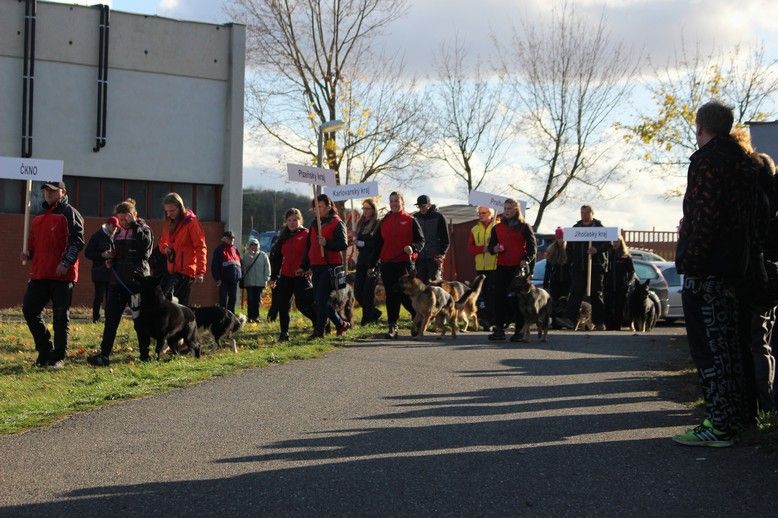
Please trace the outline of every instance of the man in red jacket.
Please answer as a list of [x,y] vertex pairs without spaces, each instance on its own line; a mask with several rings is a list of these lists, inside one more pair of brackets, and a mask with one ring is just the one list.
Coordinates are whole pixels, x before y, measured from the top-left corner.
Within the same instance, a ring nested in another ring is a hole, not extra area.
[[[33,219],[30,231],[28,253],[22,253],[22,260],[31,260],[30,278],[23,302],[23,314],[34,340],[38,356],[35,364],[40,367],[64,368],[69,331],[69,309],[71,304],[73,287],[78,278],[78,254],[84,246],[83,218],[78,211],[68,204],[64,182],[49,182],[41,186],[45,200],[43,204],[44,212]],[[52,347],[51,335],[42,318],[43,308],[52,301],[53,316],[54,342]]]

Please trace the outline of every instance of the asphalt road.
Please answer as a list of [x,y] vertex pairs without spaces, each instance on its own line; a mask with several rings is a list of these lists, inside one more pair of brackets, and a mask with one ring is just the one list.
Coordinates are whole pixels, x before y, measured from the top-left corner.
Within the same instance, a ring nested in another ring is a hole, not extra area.
[[750,445],[718,450],[677,446],[667,437],[697,423],[700,414],[687,408],[689,380],[675,372],[687,354],[675,339],[681,328],[660,328],[653,335],[633,336],[628,333],[554,334],[548,344],[487,343],[483,334],[461,335],[457,341],[366,343],[332,352],[325,358],[248,371],[156,397],[122,403],[23,434],[0,437],[0,516],[210,515],[231,516],[262,515],[524,515],[775,516],[778,460]]

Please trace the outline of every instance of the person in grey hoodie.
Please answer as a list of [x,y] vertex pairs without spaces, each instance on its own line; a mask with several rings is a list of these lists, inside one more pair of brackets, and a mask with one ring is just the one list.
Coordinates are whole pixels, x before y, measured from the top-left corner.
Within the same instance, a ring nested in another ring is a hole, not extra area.
[[260,317],[261,296],[264,289],[271,276],[271,269],[268,255],[259,249],[259,241],[252,236],[248,241],[247,249],[241,255],[241,263],[242,273],[241,286],[246,290],[247,298],[247,314],[248,322],[258,322]]
[[425,240],[425,245],[419,253],[416,263],[416,275],[425,283],[440,279],[442,266],[450,243],[447,225],[444,216],[437,210],[436,206],[431,204],[429,196],[423,194],[417,198],[416,206],[420,209],[414,215],[420,226]]

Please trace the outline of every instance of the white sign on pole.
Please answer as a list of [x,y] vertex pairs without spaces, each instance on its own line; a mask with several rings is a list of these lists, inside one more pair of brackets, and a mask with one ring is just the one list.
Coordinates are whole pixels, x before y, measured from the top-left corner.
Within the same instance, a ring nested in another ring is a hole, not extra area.
[[605,241],[613,242],[619,240],[620,229],[617,227],[572,227],[570,228],[564,228],[564,240],[572,242]]
[[379,196],[378,182],[365,182],[363,183],[342,185],[334,187],[328,186],[324,189],[324,193],[327,194],[332,201],[338,201],[351,200],[359,198],[365,198]]
[[[494,209],[498,214],[501,213],[504,207],[504,202],[508,197],[477,191],[474,190],[469,192],[468,204],[476,207],[481,206],[488,207]],[[526,214],[527,202],[523,200],[518,200],[519,206],[520,204],[522,214]]]
[[336,186],[336,182],[335,171],[329,169],[295,164],[287,164],[287,168],[289,180],[293,181],[306,183],[316,185]]
[[25,181],[29,180],[33,181],[56,182],[62,181],[64,165],[62,160],[52,160],[12,157],[6,157],[0,156],[0,178]]

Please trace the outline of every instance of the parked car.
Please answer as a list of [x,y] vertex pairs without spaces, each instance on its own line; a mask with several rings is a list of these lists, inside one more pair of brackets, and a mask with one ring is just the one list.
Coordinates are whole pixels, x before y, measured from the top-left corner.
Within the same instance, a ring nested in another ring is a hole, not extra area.
[[545,276],[546,259],[541,260],[536,262],[532,277],[532,284],[537,287],[542,288],[543,286],[544,274]]
[[683,284],[683,274],[678,273],[674,262],[662,262],[660,263],[653,263],[658,266],[668,285],[669,293],[669,309],[667,314],[665,320],[669,322],[684,318],[681,295]]
[[651,251],[647,250],[634,248],[630,248],[630,255],[632,256],[633,260],[636,259],[649,262],[666,262],[666,259]]
[[669,291],[668,284],[656,262],[645,261],[633,258],[633,263],[636,275],[641,282],[649,281],[649,288],[655,292],[660,301],[661,309],[659,319],[663,319],[667,317],[669,308]]

